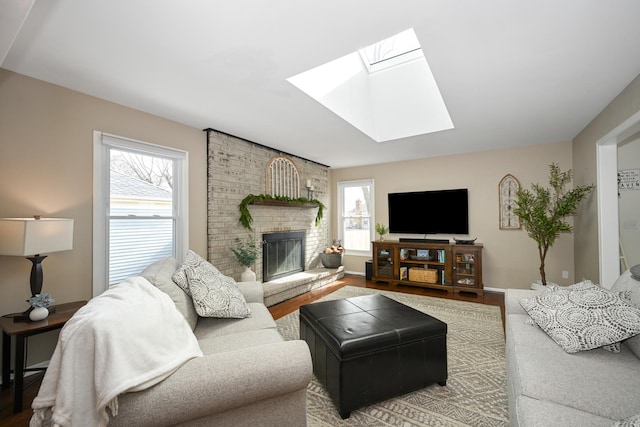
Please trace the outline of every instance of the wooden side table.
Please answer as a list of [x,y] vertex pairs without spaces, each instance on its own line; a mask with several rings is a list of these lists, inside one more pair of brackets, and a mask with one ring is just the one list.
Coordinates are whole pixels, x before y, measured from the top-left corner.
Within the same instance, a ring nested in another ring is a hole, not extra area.
[[14,414],[22,411],[23,401],[23,378],[25,370],[25,362],[24,358],[25,352],[25,338],[52,330],[61,329],[64,325],[75,313],[79,309],[86,304],[86,301],[79,301],[64,304],[56,305],[56,311],[43,320],[34,322],[14,322],[13,318],[9,317],[0,317],[0,325],[2,329],[2,340],[3,345],[2,358],[2,389],[10,388],[10,377],[11,335],[16,337],[14,381],[14,403],[13,412]]

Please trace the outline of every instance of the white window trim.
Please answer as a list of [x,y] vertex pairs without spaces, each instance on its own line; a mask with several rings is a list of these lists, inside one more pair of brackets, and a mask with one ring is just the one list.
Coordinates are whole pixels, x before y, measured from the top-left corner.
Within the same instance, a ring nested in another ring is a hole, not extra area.
[[97,296],[108,289],[107,266],[108,253],[107,246],[109,205],[105,196],[109,194],[109,147],[121,148],[127,150],[133,150],[149,154],[167,157],[176,160],[176,170],[174,170],[174,188],[178,189],[175,202],[177,208],[176,217],[176,227],[175,248],[177,261],[182,261],[189,246],[188,174],[188,152],[104,133],[99,131],[93,131],[93,162],[94,172],[93,195],[93,296]]
[[372,256],[372,246],[371,242],[375,239],[375,192],[374,179],[361,179],[363,180],[343,181],[337,183],[338,207],[338,225],[339,239],[344,242],[344,238],[343,234],[344,228],[344,216],[343,218],[344,206],[343,200],[344,198],[344,188],[349,187],[367,185],[371,186],[371,192],[372,196],[371,201],[371,209],[369,221],[370,221],[370,238],[369,249],[365,251],[361,250],[345,249],[345,255],[366,256]]

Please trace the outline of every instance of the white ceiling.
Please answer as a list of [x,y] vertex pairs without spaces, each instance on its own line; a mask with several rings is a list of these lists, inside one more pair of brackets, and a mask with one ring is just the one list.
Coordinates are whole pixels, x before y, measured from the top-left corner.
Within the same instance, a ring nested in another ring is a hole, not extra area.
[[[376,0],[323,1],[295,0],[245,0],[225,1],[203,0],[35,0],[29,12],[30,0],[3,0],[0,6],[0,56],[1,67],[202,129],[209,127],[337,168],[499,148],[571,140],[640,72],[640,0],[548,0],[524,2],[509,0],[406,0],[399,2]],[[288,78],[409,28],[415,30],[456,128],[450,130],[378,144],[287,82]]]

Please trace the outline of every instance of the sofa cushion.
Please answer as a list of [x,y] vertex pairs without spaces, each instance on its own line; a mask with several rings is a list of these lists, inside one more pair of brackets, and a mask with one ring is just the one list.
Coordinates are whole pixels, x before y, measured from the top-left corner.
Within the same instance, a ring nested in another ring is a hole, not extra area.
[[276,329],[276,323],[265,305],[261,303],[249,303],[248,305],[251,312],[251,316],[243,319],[228,319],[200,318],[196,329],[194,333],[197,339],[200,340],[215,336],[223,336],[252,330],[267,329]]
[[[613,421],[622,419],[640,411],[640,401],[635,393],[628,391],[640,389],[640,363],[633,353],[623,346],[619,355],[599,350],[569,354],[556,345],[547,345],[553,342],[536,328],[522,324],[524,317],[511,315],[507,319],[507,356],[509,392],[519,396],[527,396],[533,399],[550,402],[584,411]],[[613,392],[602,392],[608,390]]]
[[227,352],[278,342],[285,341],[276,329],[258,329],[221,336],[213,336],[208,338],[200,339],[198,343],[204,355]]
[[[640,280],[636,280],[633,276],[631,269],[624,272],[615,282],[612,287],[612,291],[630,291],[630,300],[635,306],[640,307]],[[627,346],[640,359],[640,335],[624,340],[623,344]],[[640,265],[631,268],[640,267]]]
[[196,311],[200,317],[231,318],[243,318],[250,315],[250,311],[242,294],[236,285],[233,279],[224,275],[211,264],[193,251],[189,251],[183,264],[184,271],[186,275],[190,291]]
[[516,406],[515,411],[518,417],[518,425],[521,427],[533,426],[556,427],[567,427],[571,426],[590,427],[612,427],[612,420],[570,407],[558,404],[553,402],[529,398],[525,396],[518,396],[516,400]]
[[156,287],[169,295],[178,310],[185,318],[189,324],[192,330],[195,329],[198,320],[198,316],[190,296],[180,287],[173,281],[172,277],[175,272],[180,266],[179,262],[174,257],[169,257],[157,261],[146,268],[141,274],[144,277]]
[[535,297],[525,298],[519,302],[536,323],[568,354],[610,345],[616,343],[640,333],[640,309],[621,297],[618,293],[606,290],[586,280],[576,286],[565,288],[556,287]]

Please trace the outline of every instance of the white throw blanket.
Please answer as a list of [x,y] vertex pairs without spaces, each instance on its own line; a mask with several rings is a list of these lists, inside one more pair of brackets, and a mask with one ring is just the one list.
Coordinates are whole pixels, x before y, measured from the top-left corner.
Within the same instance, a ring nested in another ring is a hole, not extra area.
[[138,391],[153,386],[167,377],[191,358],[203,356],[198,343],[190,327],[169,296],[159,290],[143,277],[134,277],[114,286],[102,294],[92,299],[71,318],[61,331],[57,345],[37,396],[32,403],[34,413],[29,426],[107,426],[109,417],[105,408],[109,407],[113,415],[117,415],[117,395],[129,391]]

